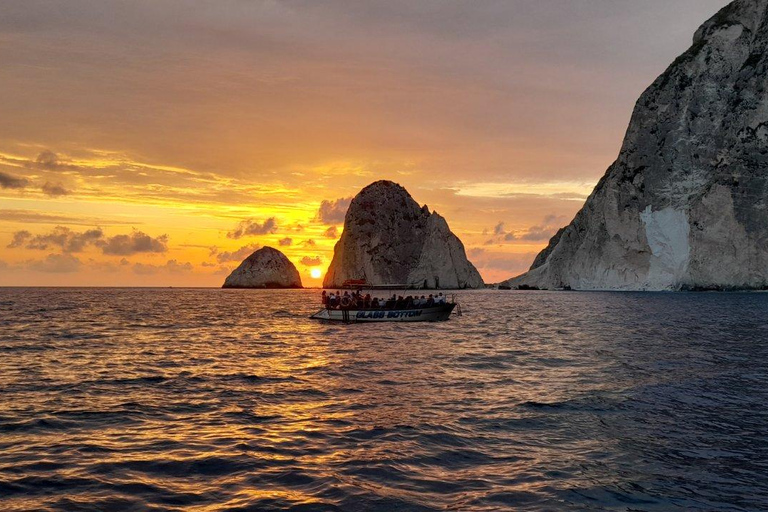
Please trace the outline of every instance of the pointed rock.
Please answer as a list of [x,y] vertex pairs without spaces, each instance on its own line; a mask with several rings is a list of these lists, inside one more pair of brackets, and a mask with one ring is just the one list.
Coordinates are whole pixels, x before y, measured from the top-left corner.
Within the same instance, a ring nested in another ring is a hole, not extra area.
[[303,288],[298,270],[282,252],[271,247],[264,247],[249,255],[226,279],[222,288]]
[[450,230],[444,218],[434,212],[430,213],[427,206],[420,207],[403,187],[390,181],[377,181],[363,189],[352,201],[345,217],[343,234],[335,246],[334,255],[324,281],[324,286],[328,288],[340,287],[347,279],[363,279],[372,285],[405,284],[447,289],[478,288],[483,287],[483,280],[474,266],[468,261],[463,244]]
[[552,239],[528,273],[503,283],[515,287],[632,290],[739,289],[768,288],[768,79],[768,0],[736,0],[724,8],[696,31],[692,47],[677,59],[642,95],[637,103],[618,159],[612,164],[572,222]]

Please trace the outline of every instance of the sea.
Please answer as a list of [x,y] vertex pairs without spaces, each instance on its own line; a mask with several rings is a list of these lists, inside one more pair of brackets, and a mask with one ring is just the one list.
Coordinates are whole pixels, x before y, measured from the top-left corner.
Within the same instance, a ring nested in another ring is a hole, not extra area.
[[319,290],[123,289],[89,288],[0,288],[0,510],[381,511],[611,510],[622,511],[716,510],[733,511],[768,510],[768,293],[648,293],[464,291],[455,294],[463,312],[442,323],[331,325],[307,319],[319,306]]

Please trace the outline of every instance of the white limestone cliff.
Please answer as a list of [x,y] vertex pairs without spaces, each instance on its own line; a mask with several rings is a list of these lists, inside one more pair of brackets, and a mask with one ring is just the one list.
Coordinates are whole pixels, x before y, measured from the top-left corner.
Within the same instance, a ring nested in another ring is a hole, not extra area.
[[643,93],[636,105],[619,157],[610,167],[573,221],[553,238],[526,274],[502,283],[514,287],[628,290],[730,289],[765,289],[768,285],[768,0],[735,0],[698,29],[692,47],[682,55]]
[[365,279],[368,284],[381,285],[386,284],[413,285],[430,288],[456,289],[465,288],[481,288],[484,283],[476,268],[468,261],[463,244],[450,230],[445,219],[435,212],[430,212],[427,206],[420,207],[403,187],[390,181],[377,181],[363,189],[352,201],[346,215],[343,233],[334,250],[334,256],[324,280],[324,286],[330,288],[341,286],[347,279]]
[[264,247],[249,255],[226,279],[222,288],[303,288],[298,270],[282,252],[271,247]]

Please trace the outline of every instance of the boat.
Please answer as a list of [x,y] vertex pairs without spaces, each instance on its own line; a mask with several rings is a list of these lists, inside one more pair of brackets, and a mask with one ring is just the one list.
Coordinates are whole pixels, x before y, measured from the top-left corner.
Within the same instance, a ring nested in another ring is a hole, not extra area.
[[429,307],[420,307],[405,309],[364,309],[338,308],[332,309],[324,308],[309,317],[312,319],[326,321],[335,321],[348,323],[365,322],[432,322],[448,320],[457,304],[453,303],[445,303]]
[[[308,318],[323,321],[351,323],[362,322],[435,322],[448,320],[455,309],[457,313],[461,316],[461,307],[455,300],[453,294],[449,303],[446,297],[440,297],[441,302],[434,303],[429,306],[413,306],[405,308],[365,308],[354,306],[327,307],[327,305]],[[380,285],[376,286],[366,285],[365,289],[372,290],[393,289],[393,285]],[[364,288],[359,287],[357,292],[361,294]]]

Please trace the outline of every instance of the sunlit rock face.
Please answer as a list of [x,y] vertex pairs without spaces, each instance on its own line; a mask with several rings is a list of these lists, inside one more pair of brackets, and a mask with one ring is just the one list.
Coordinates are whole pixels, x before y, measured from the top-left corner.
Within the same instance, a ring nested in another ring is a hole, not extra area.
[[403,187],[390,181],[378,181],[364,188],[352,201],[346,215],[343,234],[335,247],[334,256],[324,281],[324,287],[340,287],[347,279],[365,279],[368,284],[378,285],[389,284],[402,284],[451,289],[482,287],[484,283],[476,268],[468,261],[463,244],[450,230],[444,218],[424,206],[420,207]]
[[693,46],[673,63],[642,95],[637,103],[619,157],[608,170],[571,224],[555,236],[528,273],[504,283],[514,287],[524,285],[541,288],[646,290],[715,289],[744,289],[765,288],[768,280],[768,0],[736,0],[699,28],[694,37]]
[[226,279],[222,288],[302,288],[299,272],[283,253],[271,247],[264,247],[249,255]]

